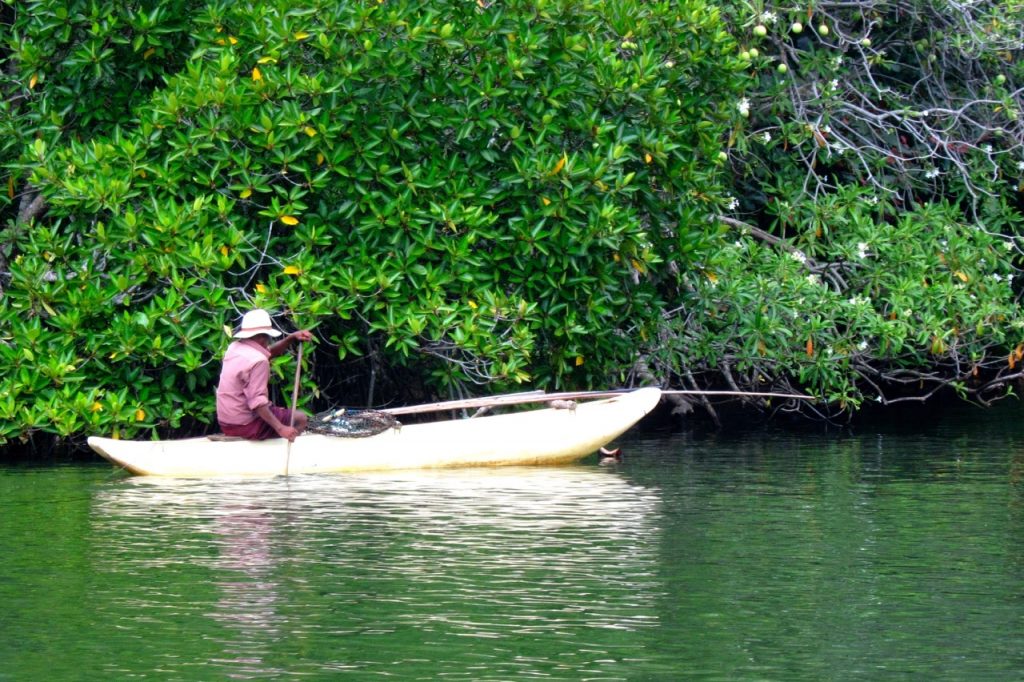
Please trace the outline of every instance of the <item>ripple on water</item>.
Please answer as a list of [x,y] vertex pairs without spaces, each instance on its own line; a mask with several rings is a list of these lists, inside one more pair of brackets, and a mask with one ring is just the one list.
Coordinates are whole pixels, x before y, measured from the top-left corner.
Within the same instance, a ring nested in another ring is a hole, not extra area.
[[654,607],[658,530],[654,521],[658,498],[649,490],[601,469],[574,467],[399,473],[351,476],[301,476],[264,480],[179,480],[129,479],[112,485],[96,497],[95,560],[103,570],[135,581],[135,586],[108,607],[123,626],[138,627],[138,614],[162,614],[145,626],[168,629],[174,621],[201,618],[212,669],[249,676],[271,675],[290,648],[314,652],[308,671],[358,669],[367,672],[464,677],[473,679],[541,676],[576,680],[583,669],[596,678],[622,678],[613,654],[658,622]]

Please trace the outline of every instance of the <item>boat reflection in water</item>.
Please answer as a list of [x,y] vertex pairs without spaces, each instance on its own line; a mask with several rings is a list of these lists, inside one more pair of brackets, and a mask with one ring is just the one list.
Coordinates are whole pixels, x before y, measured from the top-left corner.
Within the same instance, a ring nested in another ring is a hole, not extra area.
[[[148,595],[136,595],[127,617],[142,620],[179,610],[198,616],[208,663],[218,675],[242,675],[355,670],[409,674],[429,660],[431,672],[466,670],[467,658],[502,660],[514,649],[522,667],[600,663],[629,634],[656,624],[658,528],[656,492],[629,482],[619,472],[578,465],[564,468],[517,468],[414,471],[373,474],[297,476],[268,479],[123,479],[102,490],[95,501],[97,560],[107,570],[146,573]],[[302,650],[301,666],[289,655]]]

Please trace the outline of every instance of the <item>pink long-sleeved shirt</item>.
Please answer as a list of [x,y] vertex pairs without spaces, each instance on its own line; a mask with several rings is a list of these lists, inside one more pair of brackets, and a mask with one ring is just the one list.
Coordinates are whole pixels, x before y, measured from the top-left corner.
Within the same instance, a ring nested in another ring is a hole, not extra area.
[[270,351],[252,339],[240,339],[231,343],[225,353],[219,382],[216,393],[217,417],[220,424],[247,425],[259,417],[255,409],[271,402],[268,393]]

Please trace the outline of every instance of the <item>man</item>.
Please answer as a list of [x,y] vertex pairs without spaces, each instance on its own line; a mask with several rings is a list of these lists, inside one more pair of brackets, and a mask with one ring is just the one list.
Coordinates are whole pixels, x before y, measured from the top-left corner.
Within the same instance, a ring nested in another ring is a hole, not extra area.
[[308,418],[304,413],[296,411],[292,427],[292,411],[272,404],[268,395],[271,358],[283,354],[293,343],[313,340],[309,330],[296,331],[273,343],[272,340],[283,334],[273,327],[268,312],[259,308],[246,313],[225,354],[216,395],[217,416],[220,427],[225,435],[241,437],[252,440],[263,440],[276,437],[287,438],[291,443],[306,427]]

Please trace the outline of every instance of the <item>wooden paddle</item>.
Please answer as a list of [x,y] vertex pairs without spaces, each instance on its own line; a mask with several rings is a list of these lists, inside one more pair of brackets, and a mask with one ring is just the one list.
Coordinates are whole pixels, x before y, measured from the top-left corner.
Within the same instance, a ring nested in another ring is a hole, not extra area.
[[[297,407],[297,401],[299,389],[304,347],[303,342],[299,341],[296,370],[292,395],[289,425],[290,428],[294,428],[295,419],[295,415]],[[292,442],[290,439],[287,444],[286,457],[285,476],[289,476],[290,453]]]

